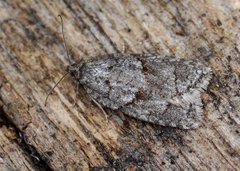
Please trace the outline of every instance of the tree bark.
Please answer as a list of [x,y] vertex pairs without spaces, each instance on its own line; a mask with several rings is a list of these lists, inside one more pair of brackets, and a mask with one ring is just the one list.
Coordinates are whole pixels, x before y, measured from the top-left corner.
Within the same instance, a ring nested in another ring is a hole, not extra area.
[[[128,170],[240,170],[240,68],[240,0],[235,0],[193,0],[174,1],[164,0],[135,0],[93,1],[95,0],[63,1],[13,1],[0,1],[0,124],[0,169],[5,170]],[[131,53],[148,53],[173,54],[178,58],[197,59],[213,69],[213,77],[207,91],[202,95],[205,118],[202,127],[192,130],[184,130],[154,125],[131,118],[121,113],[104,108],[107,114],[107,118],[103,111],[93,102],[81,87],[75,101],[77,90],[76,86],[71,78],[67,77],[54,89],[54,93],[48,99],[47,106],[43,106],[45,99],[50,90],[65,73],[65,68],[72,62],[97,58],[100,55],[118,52]],[[63,17],[64,30],[67,46],[70,51],[71,61],[67,58],[61,33],[61,25],[58,14]]]

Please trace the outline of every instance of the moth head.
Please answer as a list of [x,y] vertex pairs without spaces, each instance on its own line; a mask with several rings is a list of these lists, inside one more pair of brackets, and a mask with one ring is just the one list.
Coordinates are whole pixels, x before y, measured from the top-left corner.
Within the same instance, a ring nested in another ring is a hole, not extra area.
[[72,64],[67,67],[67,71],[73,78],[78,79],[80,78],[82,68],[83,64],[79,63],[76,63]]

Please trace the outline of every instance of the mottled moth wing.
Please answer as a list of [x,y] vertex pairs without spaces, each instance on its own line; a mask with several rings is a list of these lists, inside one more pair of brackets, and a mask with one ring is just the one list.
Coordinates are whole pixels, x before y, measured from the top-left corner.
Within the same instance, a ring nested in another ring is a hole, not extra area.
[[211,78],[211,69],[196,61],[180,59],[174,58],[170,56],[158,55],[141,55],[115,54],[98,60],[88,62],[83,64],[80,69],[78,80],[85,88],[91,97],[93,98],[101,104],[112,109],[117,109],[128,115],[141,120],[165,126],[179,127],[184,129],[197,128],[201,123],[203,119],[202,109],[201,92],[206,89]]

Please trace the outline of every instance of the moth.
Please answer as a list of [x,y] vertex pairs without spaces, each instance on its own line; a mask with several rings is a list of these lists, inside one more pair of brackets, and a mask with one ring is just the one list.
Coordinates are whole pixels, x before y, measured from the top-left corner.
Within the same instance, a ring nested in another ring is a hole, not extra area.
[[201,95],[207,88],[210,80],[212,76],[210,68],[195,60],[180,59],[173,56],[161,54],[111,54],[100,57],[97,59],[73,64],[67,67],[67,71],[77,83],[82,85],[88,94],[101,105],[110,109],[120,111],[127,115],[140,120],[164,126],[176,127],[183,129],[193,129],[199,127],[203,120],[203,107]]
[[142,55],[136,54],[113,54],[104,56],[97,60],[74,64],[68,67],[68,71],[75,80],[82,85],[90,96],[100,104],[111,109],[120,111],[129,116],[148,122],[164,126],[178,127],[184,129],[196,128],[202,123],[203,117],[203,106],[201,98],[201,93],[207,89],[211,75],[211,69],[208,67],[195,60],[191,60],[179,59],[172,56],[155,54],[146,54]]

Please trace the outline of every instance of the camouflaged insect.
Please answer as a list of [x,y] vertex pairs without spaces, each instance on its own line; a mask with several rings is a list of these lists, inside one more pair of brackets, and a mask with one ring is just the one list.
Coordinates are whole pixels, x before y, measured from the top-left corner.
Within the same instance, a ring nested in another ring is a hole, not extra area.
[[112,54],[101,58],[101,59],[70,65],[68,68],[68,72],[73,76],[76,81],[84,87],[89,95],[100,104],[111,109],[121,111],[125,114],[138,119],[148,122],[164,126],[179,127],[177,128],[187,129],[196,128],[202,123],[203,117],[203,106],[201,98],[201,94],[207,87],[211,78],[211,69],[205,66],[197,61],[193,60],[178,59],[171,56],[151,54],[146,55],[126,54]]

